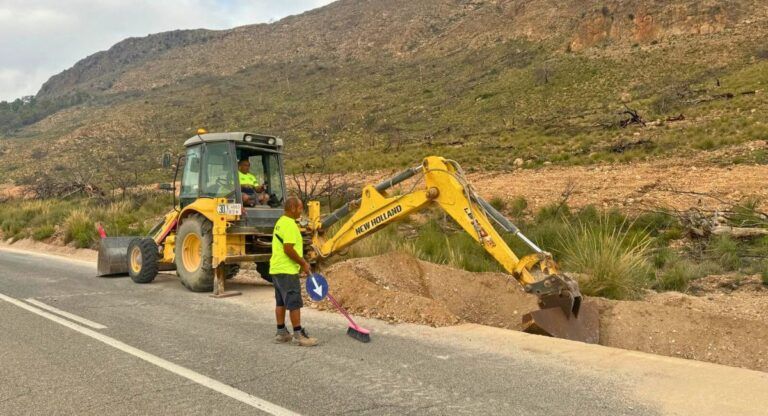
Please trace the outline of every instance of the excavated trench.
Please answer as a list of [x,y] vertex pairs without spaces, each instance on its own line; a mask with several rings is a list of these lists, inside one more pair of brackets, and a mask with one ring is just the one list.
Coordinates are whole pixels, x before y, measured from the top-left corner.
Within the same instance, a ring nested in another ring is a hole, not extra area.
[[[696,296],[672,292],[658,294],[650,293],[641,301],[616,301],[599,298],[586,299],[597,304],[600,312],[600,344],[608,346],[759,370],[768,372],[768,314],[768,292],[758,279],[738,279],[725,276],[712,276],[698,283]],[[536,298],[524,293],[516,281],[497,273],[473,273],[421,261],[405,253],[392,253],[376,257],[354,259],[335,264],[325,271],[335,297],[353,314],[381,319],[393,323],[409,322],[437,326],[445,326],[469,322],[516,330],[522,330],[521,315],[537,308]],[[321,309],[331,309],[331,305],[325,301],[314,305]]]

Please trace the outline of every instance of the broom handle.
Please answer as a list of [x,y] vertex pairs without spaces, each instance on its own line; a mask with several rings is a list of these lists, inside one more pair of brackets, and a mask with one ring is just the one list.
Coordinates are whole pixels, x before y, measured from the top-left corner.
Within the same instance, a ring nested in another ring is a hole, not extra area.
[[346,311],[336,300],[329,292],[327,295],[328,298],[341,314],[345,316],[348,321],[355,326],[357,326],[357,325],[352,319]]

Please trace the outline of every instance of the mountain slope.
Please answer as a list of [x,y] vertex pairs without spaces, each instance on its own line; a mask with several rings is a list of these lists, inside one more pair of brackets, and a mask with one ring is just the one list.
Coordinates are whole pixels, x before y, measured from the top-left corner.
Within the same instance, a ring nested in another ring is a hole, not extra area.
[[[480,169],[510,169],[518,157],[531,163],[589,163],[606,160],[629,160],[704,150],[768,137],[767,103],[763,89],[768,80],[768,51],[762,40],[768,31],[768,5],[761,1],[623,0],[558,2],[554,1],[342,0],[321,8],[271,24],[246,26],[226,31],[180,31],[123,41],[109,50],[89,57],[45,83],[36,99],[54,101],[80,93],[90,97],[0,139],[0,172],[18,180],[35,172],[23,159],[36,156],[46,168],[63,172],[71,170],[73,156],[105,176],[119,159],[126,169],[150,181],[164,174],[156,170],[160,151],[178,151],[180,143],[198,126],[216,130],[258,130],[286,136],[294,167],[328,152],[335,170],[358,170],[397,167],[432,153],[445,154]],[[651,125],[618,128],[625,104],[639,112]],[[683,113],[685,121],[664,121]]]

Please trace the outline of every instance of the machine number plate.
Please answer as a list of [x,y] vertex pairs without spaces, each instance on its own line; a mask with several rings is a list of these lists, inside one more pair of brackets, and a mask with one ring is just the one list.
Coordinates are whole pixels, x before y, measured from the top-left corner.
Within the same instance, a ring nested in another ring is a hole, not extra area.
[[219,204],[217,207],[217,213],[221,215],[241,215],[242,211],[242,204],[234,203],[230,204]]

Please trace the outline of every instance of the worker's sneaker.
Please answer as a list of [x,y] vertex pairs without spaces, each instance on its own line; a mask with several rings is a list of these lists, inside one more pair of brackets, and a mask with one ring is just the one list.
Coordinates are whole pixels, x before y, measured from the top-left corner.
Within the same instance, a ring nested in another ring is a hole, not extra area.
[[281,328],[283,329],[278,329],[275,338],[275,342],[278,343],[284,343],[291,342],[292,338],[292,337],[290,333],[286,328]]
[[293,337],[293,343],[297,345],[307,347],[314,346],[318,344],[318,340],[315,338],[309,336],[305,329],[302,328],[299,332],[294,332]]

